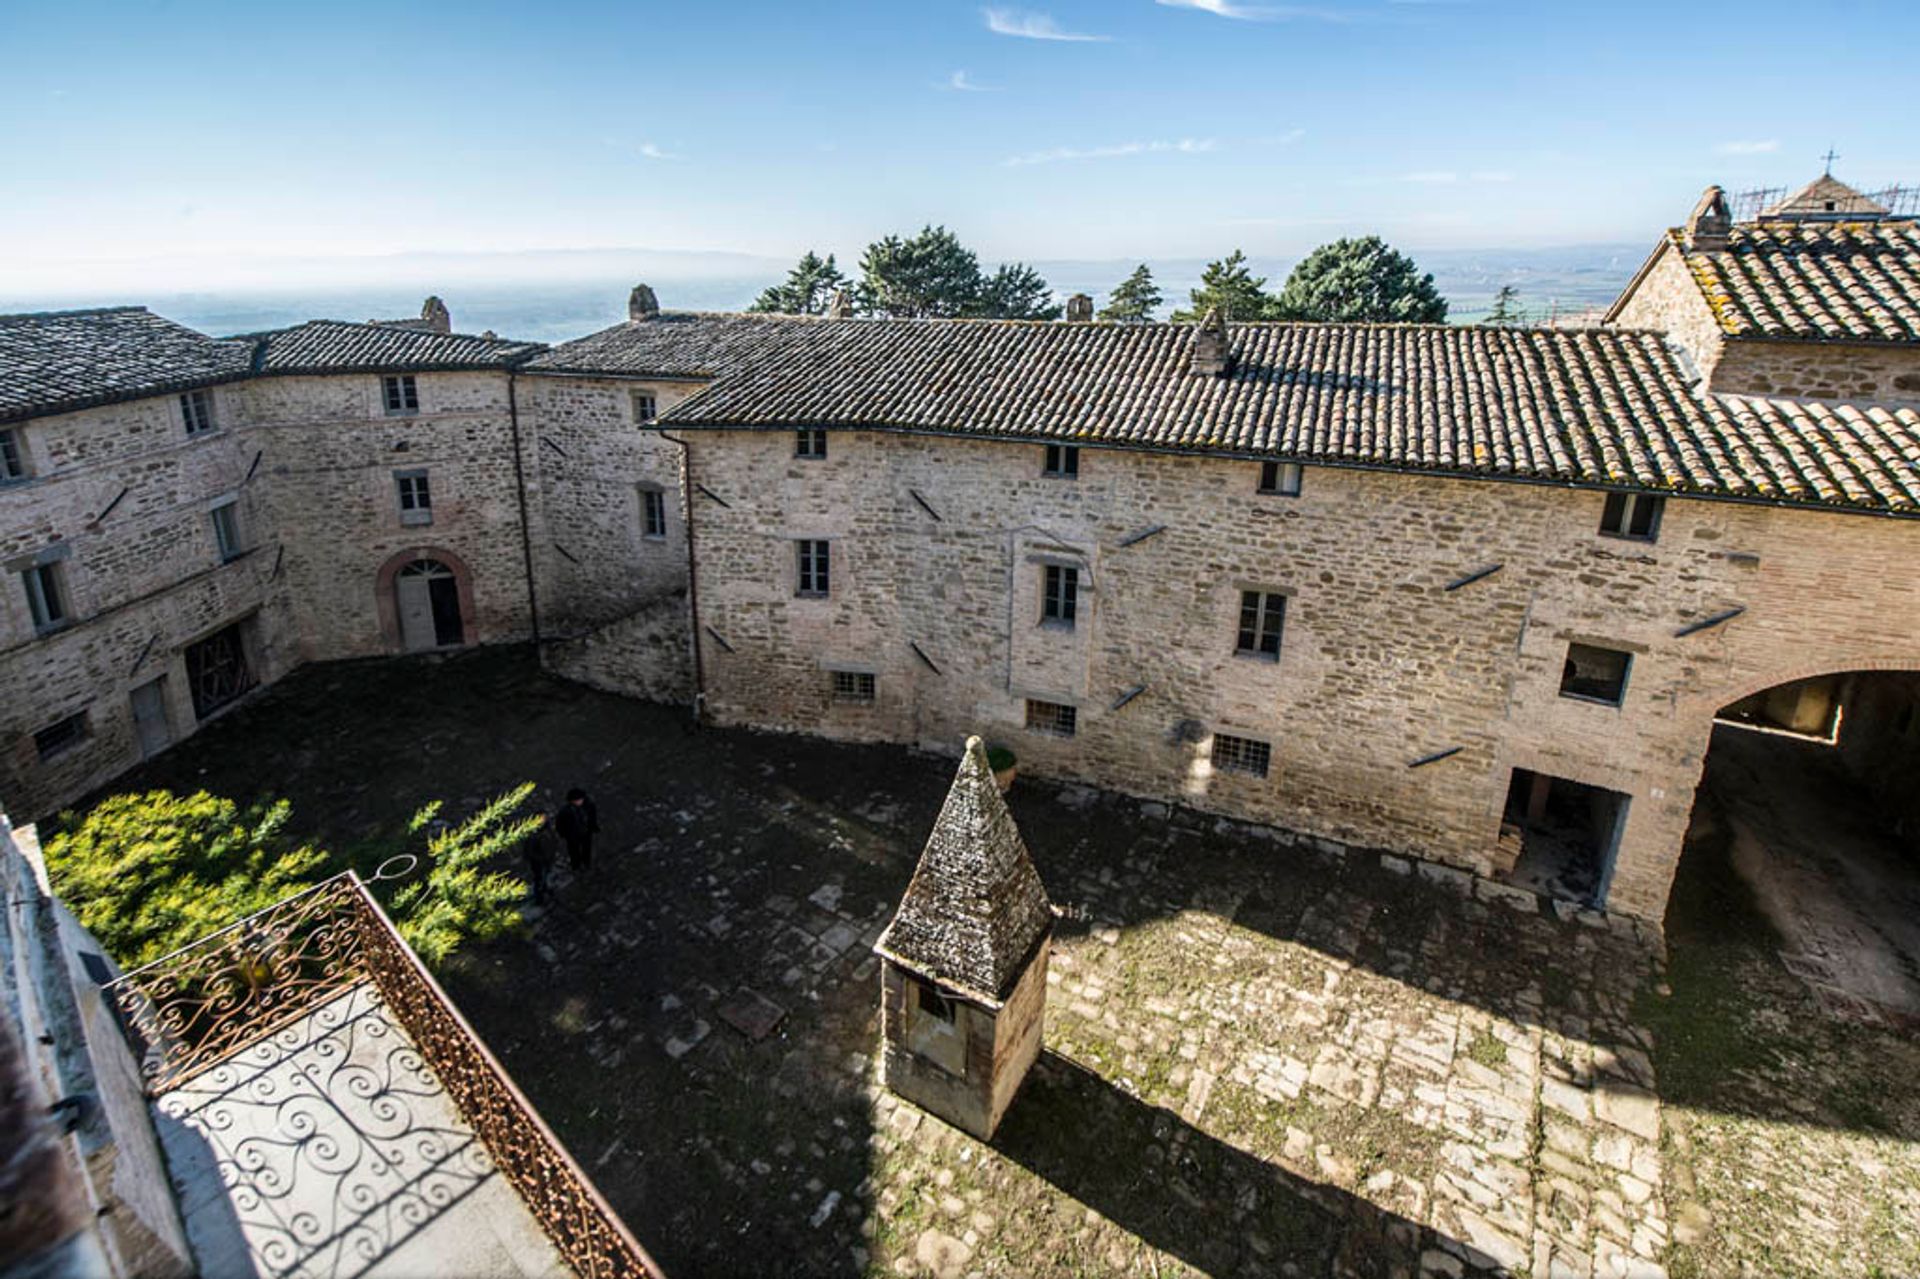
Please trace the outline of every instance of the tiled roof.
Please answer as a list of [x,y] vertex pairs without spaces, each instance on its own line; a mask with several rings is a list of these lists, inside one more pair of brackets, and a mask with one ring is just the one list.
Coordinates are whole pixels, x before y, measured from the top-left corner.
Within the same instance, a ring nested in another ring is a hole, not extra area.
[[250,342],[219,340],[164,319],[139,306],[0,316],[0,421],[12,421],[213,384],[247,376],[253,349]]
[[[1781,220],[1735,224],[1726,249],[1683,254],[1724,332],[1734,337],[1920,343],[1920,224],[1910,219],[1842,221]],[[1684,252],[1681,232],[1668,233],[1676,251]]]
[[318,320],[259,335],[264,350],[258,371],[271,374],[317,374],[351,372],[416,372],[500,368],[511,366],[544,349],[541,344],[435,332],[370,323]]
[[1886,205],[1826,173],[1761,211],[1761,218],[1884,215],[1890,211]]
[[1049,934],[1054,916],[1047,895],[991,772],[982,740],[970,737],[953,783],[898,910],[875,949],[917,972],[995,1004],[1003,1001],[1023,973],[1038,944]]
[[1768,405],[1704,394],[1659,334],[1644,331],[1410,326],[1252,324],[1231,327],[1233,365],[1226,377],[1195,376],[1186,367],[1193,326],[956,321],[845,321],[813,327],[803,348],[726,376],[664,415],[675,429],[818,427],[943,433],[1208,453],[1508,479],[1600,485],[1909,511],[1920,508],[1910,469],[1920,458],[1920,418],[1916,411]]
[[782,351],[807,332],[835,322],[815,318],[772,314],[663,312],[654,318],[621,324],[547,350],[526,366],[532,372],[560,372],[623,377],[706,378],[725,373]]

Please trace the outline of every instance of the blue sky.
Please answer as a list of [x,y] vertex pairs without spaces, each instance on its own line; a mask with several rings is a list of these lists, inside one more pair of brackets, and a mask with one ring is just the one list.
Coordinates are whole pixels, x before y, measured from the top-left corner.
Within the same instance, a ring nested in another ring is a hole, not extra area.
[[139,273],[76,260],[204,259],[210,284],[285,257],[635,246],[793,255],[810,246],[852,257],[875,235],[939,220],[993,259],[1214,256],[1238,244],[1257,254],[1292,255],[1336,235],[1377,230],[1409,248],[1645,242],[1684,214],[1701,187],[1797,184],[1815,175],[1830,143],[1842,153],[1835,172],[1864,185],[1920,180],[1920,131],[1881,104],[1912,97],[1920,8],[1912,3],[1524,3],[1519,0],[1320,0],[1295,6],[1238,0],[1041,0],[1018,6],[923,0],[703,0],[697,3],[232,3],[7,0],[0,4],[0,274]]

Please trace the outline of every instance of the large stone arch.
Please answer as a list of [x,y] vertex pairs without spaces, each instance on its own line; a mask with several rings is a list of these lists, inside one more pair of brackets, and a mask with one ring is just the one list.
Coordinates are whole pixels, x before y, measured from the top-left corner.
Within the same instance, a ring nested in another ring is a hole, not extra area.
[[445,547],[422,544],[402,549],[384,561],[376,575],[375,592],[376,610],[382,645],[390,653],[404,652],[394,580],[403,568],[417,560],[430,560],[442,563],[455,577],[464,641],[468,645],[481,643],[473,592],[473,578],[470,568],[460,556]]

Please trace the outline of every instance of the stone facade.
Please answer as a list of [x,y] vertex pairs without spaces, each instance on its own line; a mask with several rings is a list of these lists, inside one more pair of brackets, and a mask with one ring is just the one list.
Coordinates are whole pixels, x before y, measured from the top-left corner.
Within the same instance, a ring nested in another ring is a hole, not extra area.
[[1619,300],[1609,317],[1609,323],[1628,328],[1648,329],[1663,332],[1689,356],[1702,378],[1710,378],[1724,351],[1727,339],[1680,251],[1669,239],[1656,250],[1651,260]]
[[[1702,500],[1668,499],[1655,543],[1602,536],[1600,492],[1310,467],[1298,498],[1258,495],[1258,464],[1083,449],[1077,481],[1044,477],[1040,447],[931,437],[833,432],[827,459],[796,459],[792,432],[691,432],[695,474],[717,477],[695,509],[707,706],[723,722],[935,747],[977,731],[1016,747],[1023,767],[1340,842],[1402,851],[1481,874],[1490,872],[1512,772],[1518,767],[1621,793],[1630,798],[1606,906],[1654,922],[1661,916],[1717,708],[1772,684],[1829,670],[1920,668],[1920,641],[1908,623],[1920,586],[1909,522]],[[1629,652],[1633,663],[1620,707],[1562,696],[1559,686],[1572,642]],[[1286,596],[1285,632],[1277,663],[1235,653],[1243,591]],[[1071,630],[1042,623],[1039,590],[1048,563],[1079,568],[1079,613]],[[1217,732],[1267,743],[1272,761],[1265,777],[1220,770],[1210,761]],[[831,542],[831,591],[825,599],[795,596],[797,539]],[[1026,728],[1028,699],[1075,707],[1072,738]],[[834,670],[873,673],[874,701],[836,699]],[[1676,631],[1736,607],[1738,618],[1682,638]],[[1500,571],[1453,591],[1447,585],[1494,564]]]

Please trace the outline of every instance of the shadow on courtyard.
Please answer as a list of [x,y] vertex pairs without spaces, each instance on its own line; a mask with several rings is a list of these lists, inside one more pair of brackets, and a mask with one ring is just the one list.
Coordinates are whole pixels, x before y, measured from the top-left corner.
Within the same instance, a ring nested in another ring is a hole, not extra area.
[[[455,816],[523,779],[539,782],[550,801],[576,783],[595,794],[605,832],[592,874],[560,877],[557,902],[529,932],[458,956],[442,977],[459,1004],[573,1152],[670,1273],[752,1273],[774,1256],[796,1274],[862,1273],[882,1211],[872,1200],[873,1109],[867,1094],[879,991],[869,947],[903,890],[953,773],[950,758],[738,731],[689,731],[684,710],[629,701],[539,675],[525,650],[489,650],[435,660],[334,664],[306,669],[119,784],[291,798],[294,827],[366,874],[421,802],[443,797]],[[1710,997],[1648,1004],[1645,949],[1609,932],[1462,897],[1364,856],[1344,858],[1278,845],[1267,834],[1184,811],[1147,818],[1137,802],[1022,779],[1009,801],[1053,898],[1071,911],[1060,933],[1127,930],[1196,911],[1510,1020],[1584,1038],[1682,1007],[1689,1032],[1661,1042],[1662,1078],[1676,1049],[1711,1054],[1721,1022]],[[1270,1184],[1261,1237],[1277,1249],[1389,1246],[1395,1222],[1351,1195],[1294,1178],[1053,1057],[1011,1115],[997,1147],[1018,1163],[1162,1249],[1211,1270],[1220,1247],[1178,1186],[1211,1203],[1209,1185]],[[1696,1095],[1733,1110],[1770,1106],[1767,1096],[1697,1085]],[[1152,1149],[1177,1149],[1186,1163],[1152,1166]],[[727,1010],[759,1012],[762,1023],[736,1029]],[[1697,979],[1676,954],[1674,986]]]

